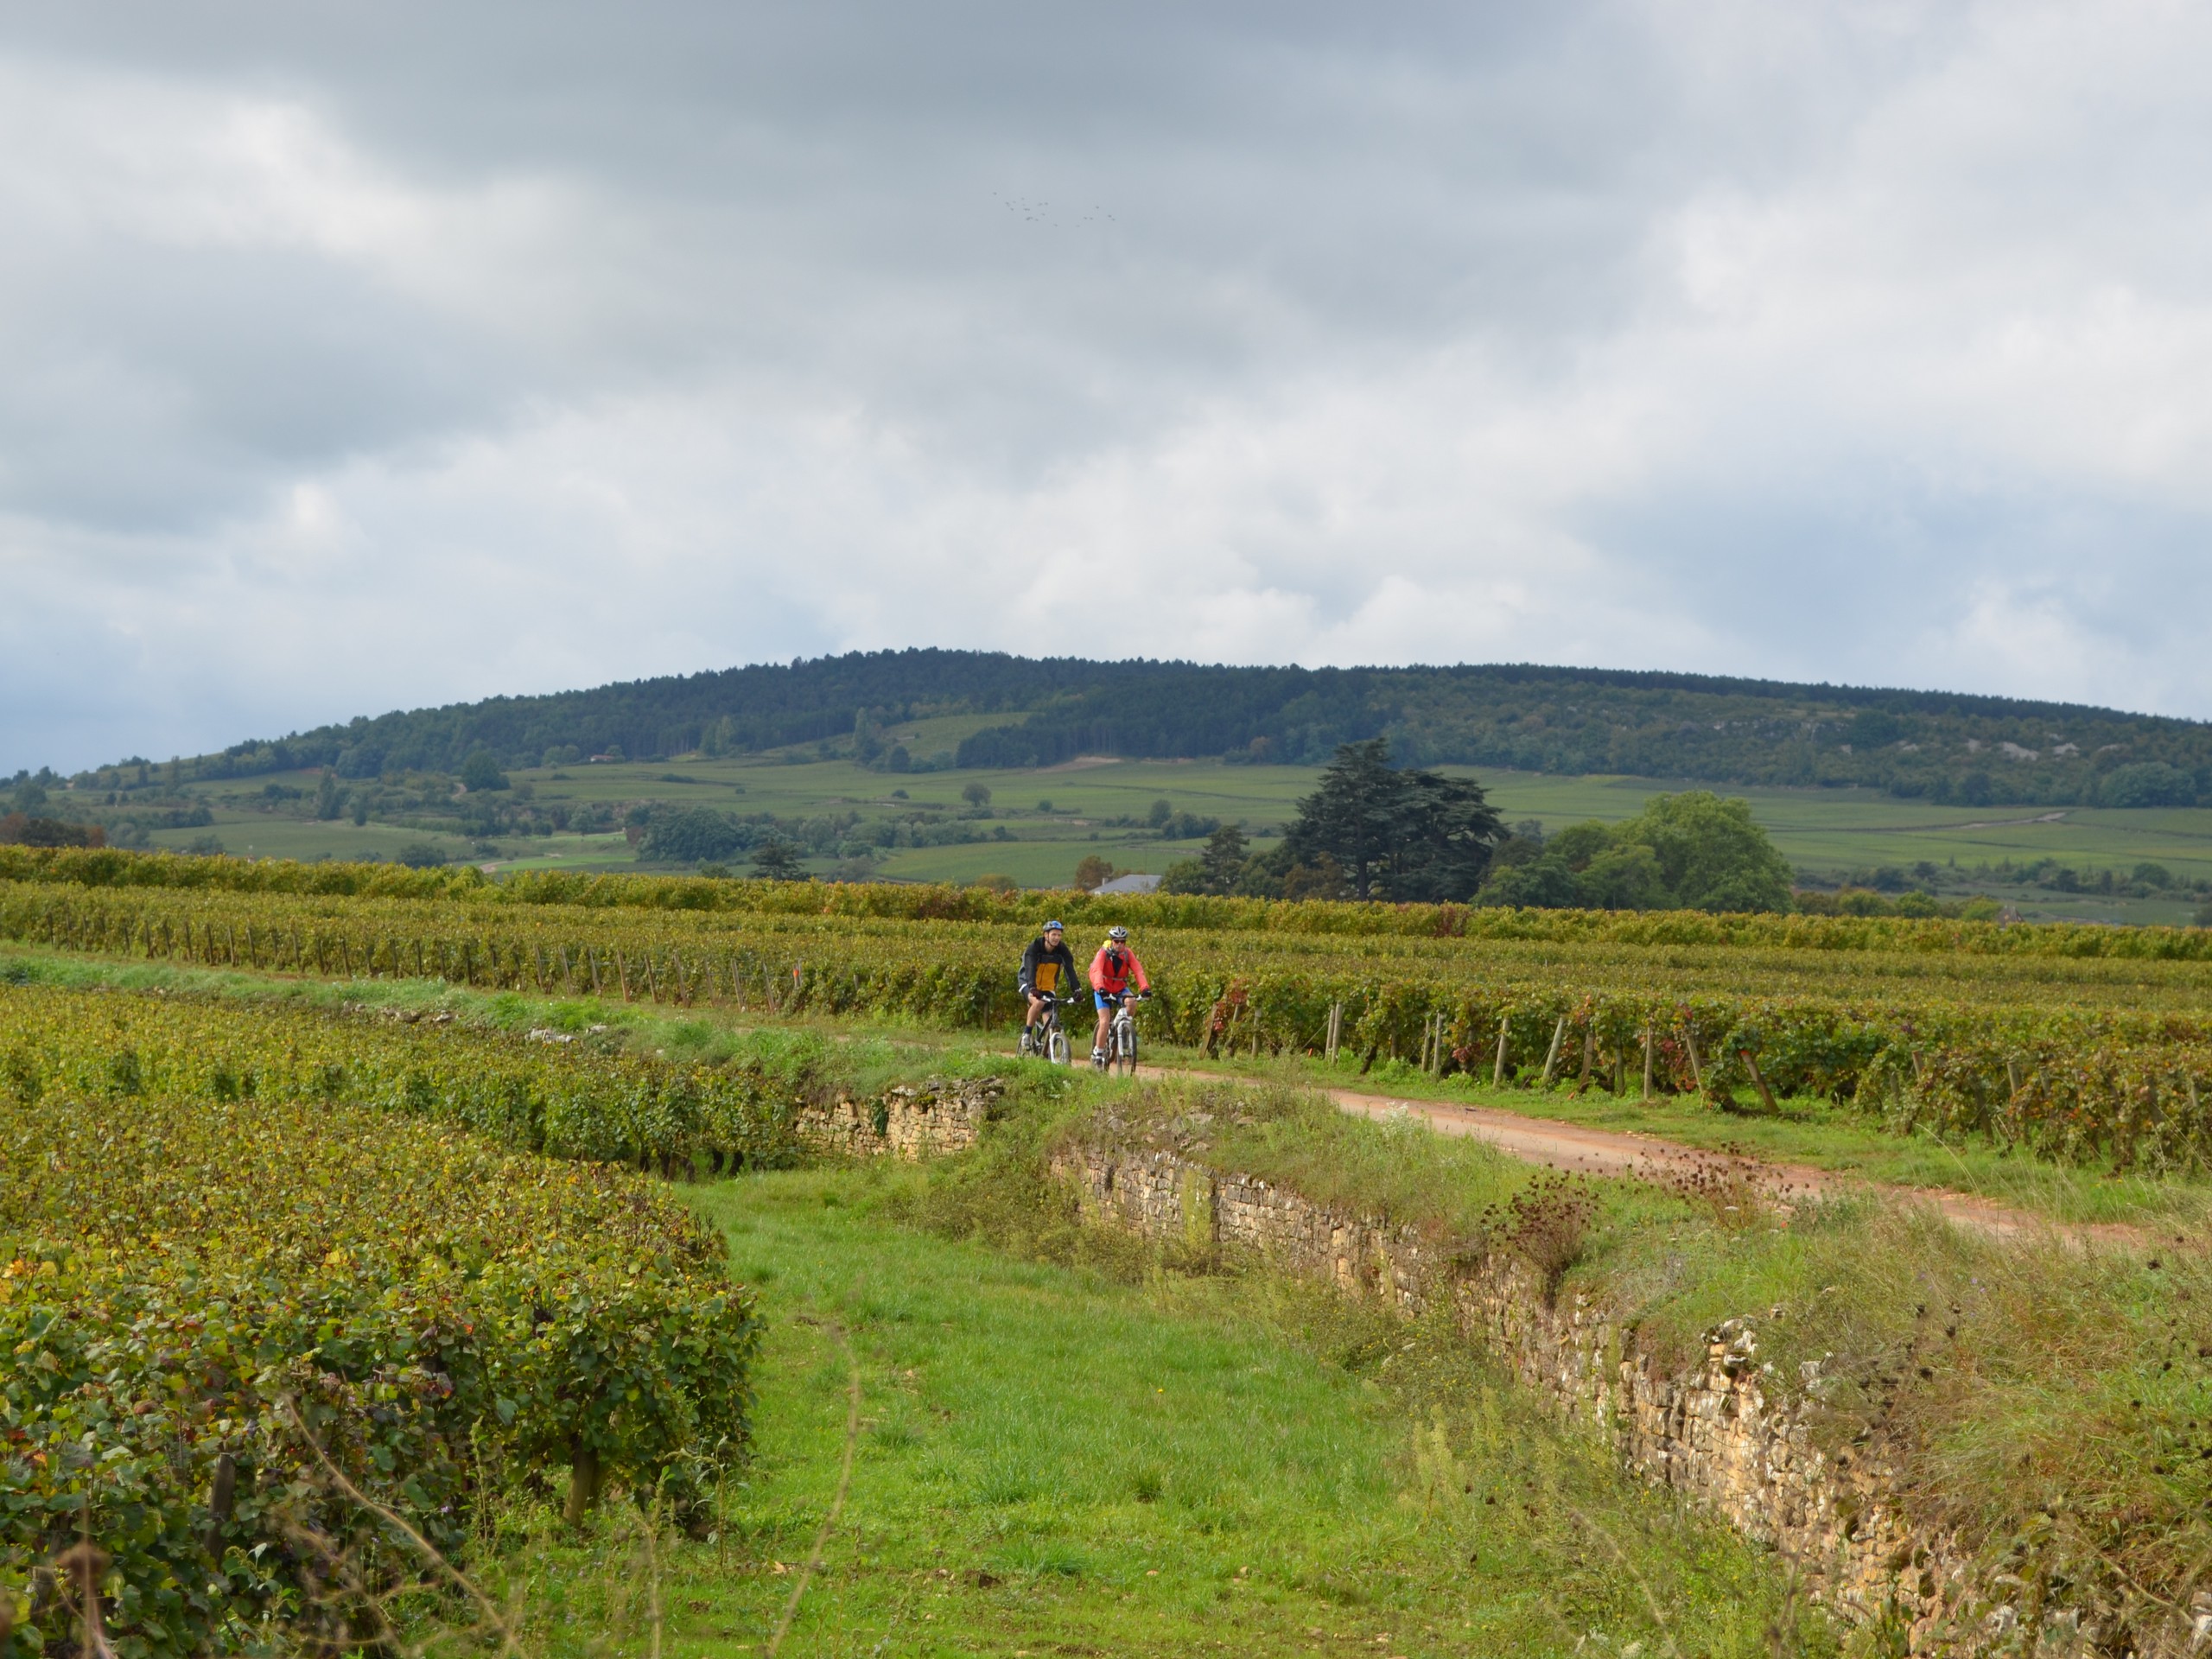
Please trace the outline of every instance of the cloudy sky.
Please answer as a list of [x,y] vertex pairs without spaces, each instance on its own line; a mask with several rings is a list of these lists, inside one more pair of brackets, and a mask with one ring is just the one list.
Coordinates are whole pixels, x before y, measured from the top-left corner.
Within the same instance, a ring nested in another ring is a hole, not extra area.
[[1515,659],[1955,687],[2211,716],[2212,10],[2175,3],[1849,4],[1210,5],[259,4],[0,6],[0,770],[198,750],[368,711],[858,648],[924,644],[1303,664]]

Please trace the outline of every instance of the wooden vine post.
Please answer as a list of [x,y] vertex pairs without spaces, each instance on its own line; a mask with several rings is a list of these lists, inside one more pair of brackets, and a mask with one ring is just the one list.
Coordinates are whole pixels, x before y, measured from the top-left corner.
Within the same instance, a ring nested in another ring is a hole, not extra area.
[[1770,1089],[1758,1069],[1755,1058],[1748,1047],[1738,1048],[1739,1057],[1743,1061],[1752,1081],[1767,1109],[1771,1112],[1777,1109],[1776,1103]]
[[1510,1015],[1501,1014],[1493,1071],[1493,1087],[1501,1088],[1504,1085],[1510,1022]]
[[1548,1087],[1553,1081],[1556,1065],[1568,1023],[1567,1015],[1563,1014],[1558,1017],[1544,1063],[1541,1079],[1543,1084]]

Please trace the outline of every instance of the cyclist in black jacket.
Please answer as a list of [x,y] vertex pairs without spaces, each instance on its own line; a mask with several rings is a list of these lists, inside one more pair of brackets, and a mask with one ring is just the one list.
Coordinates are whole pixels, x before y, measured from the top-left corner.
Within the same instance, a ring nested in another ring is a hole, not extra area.
[[1046,996],[1071,997],[1077,982],[1076,962],[1065,942],[1063,925],[1056,920],[1047,921],[1039,938],[1029,944],[1022,957],[1018,984],[1027,1002],[1024,1031],[1027,1036],[1045,1013]]

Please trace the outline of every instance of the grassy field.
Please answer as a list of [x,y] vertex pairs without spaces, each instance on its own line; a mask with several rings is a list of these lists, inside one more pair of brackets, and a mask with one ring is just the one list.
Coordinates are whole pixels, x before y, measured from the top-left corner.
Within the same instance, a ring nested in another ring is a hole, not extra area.
[[[1039,771],[887,774],[836,761],[747,758],[518,770],[510,776],[542,803],[623,806],[646,800],[794,817],[853,810],[867,823],[927,806],[958,814],[964,785],[980,780],[991,790],[993,817],[977,828],[1009,839],[895,851],[880,863],[877,874],[893,880],[966,881],[995,873],[1025,886],[1065,885],[1081,858],[1095,853],[1127,869],[1155,874],[1198,850],[1195,841],[1170,842],[1116,820],[1142,820],[1160,798],[1176,810],[1245,823],[1263,842],[1290,818],[1318,775],[1312,768],[1229,766],[1217,762],[1080,761]],[[1756,817],[1797,868],[1829,877],[1885,867],[1937,866],[1942,893],[1991,892],[2032,918],[2183,923],[2195,912],[2196,899],[2064,893],[1976,874],[1980,866],[2056,858],[2084,872],[2108,869],[2124,878],[2141,861],[2160,862],[2180,880],[2212,879],[2212,810],[1940,807],[1861,790],[1745,789]],[[212,786],[213,828],[156,831],[156,844],[181,849],[211,833],[232,853],[301,858],[391,855],[409,842],[429,842],[448,858],[518,868],[629,867],[635,856],[620,834],[507,838],[486,847],[458,836],[377,823],[315,822],[296,800],[268,806],[262,793],[271,780],[313,792],[316,777],[302,773]],[[1660,779],[1483,772],[1478,774],[1508,821],[1538,820],[1550,831],[1584,818],[1615,821],[1634,815],[1651,795],[1692,785]]]
[[[184,850],[200,837],[213,836],[232,855],[299,860],[374,858],[389,861],[407,848],[428,844],[449,862],[487,861],[472,841],[460,835],[375,822],[357,827],[348,820],[320,821],[238,807],[216,806],[213,827],[153,832],[153,845]],[[531,866],[545,868],[584,864],[634,865],[634,856],[624,836],[616,835],[536,836],[512,844],[530,849]]]
[[[880,1166],[753,1177],[701,1192],[697,1202],[728,1234],[736,1275],[759,1287],[769,1335],[759,1371],[756,1457],[731,1492],[713,1542],[676,1546],[658,1561],[669,1650],[683,1655],[759,1653],[785,1607],[838,1484],[857,1366],[861,1427],[849,1494],[783,1651],[804,1655],[1284,1654],[1610,1654],[1676,1638],[1681,1652],[1720,1655],[1828,1649],[1821,1623],[1795,1610],[1779,1576],[1758,1553],[1621,1478],[1598,1448],[1567,1440],[1463,1351],[1417,1365],[1418,1336],[1313,1294],[1261,1281],[1154,1278],[1141,1285],[1021,1261],[897,1225],[893,1201],[926,1178]],[[514,1557],[550,1651],[643,1649],[650,1611],[614,1528],[599,1554],[561,1545]]]

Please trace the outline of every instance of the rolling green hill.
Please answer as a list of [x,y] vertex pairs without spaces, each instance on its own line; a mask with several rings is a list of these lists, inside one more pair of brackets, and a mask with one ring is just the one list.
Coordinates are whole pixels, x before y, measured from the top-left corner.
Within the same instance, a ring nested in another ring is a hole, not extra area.
[[[1510,822],[1627,818],[1653,793],[1697,785],[1741,794],[1806,881],[1991,896],[2029,916],[2138,922],[2189,921],[2212,894],[2212,725],[2066,705],[1685,676],[1507,666],[1343,671],[1096,663],[917,651],[859,655],[385,715],[164,763],[133,760],[63,779],[48,772],[0,789],[0,808],[99,823],[117,843],[264,856],[468,860],[499,868],[735,864],[771,838],[797,849],[809,874],[873,879],[1065,884],[1084,856],[1152,874],[1192,854],[1213,822],[1242,823],[1263,847],[1281,832],[1338,741],[1383,734],[1401,759],[1475,772]],[[717,844],[693,848],[671,825],[687,813]]]
[[1400,760],[1572,776],[1611,774],[1735,786],[1858,786],[1936,804],[2133,808],[2212,804],[2212,724],[2074,705],[1959,694],[1795,683],[1694,675],[1497,664],[1346,670],[1022,658],[995,653],[914,650],[849,655],[382,715],[149,768],[138,757],[79,780],[110,789],[330,768],[344,781],[458,772],[480,750],[508,768],[573,764],[599,754],[648,762],[690,753],[733,757],[797,749],[888,772],[973,768],[1027,770],[1091,755],[1315,766],[1342,742],[1388,735]]

